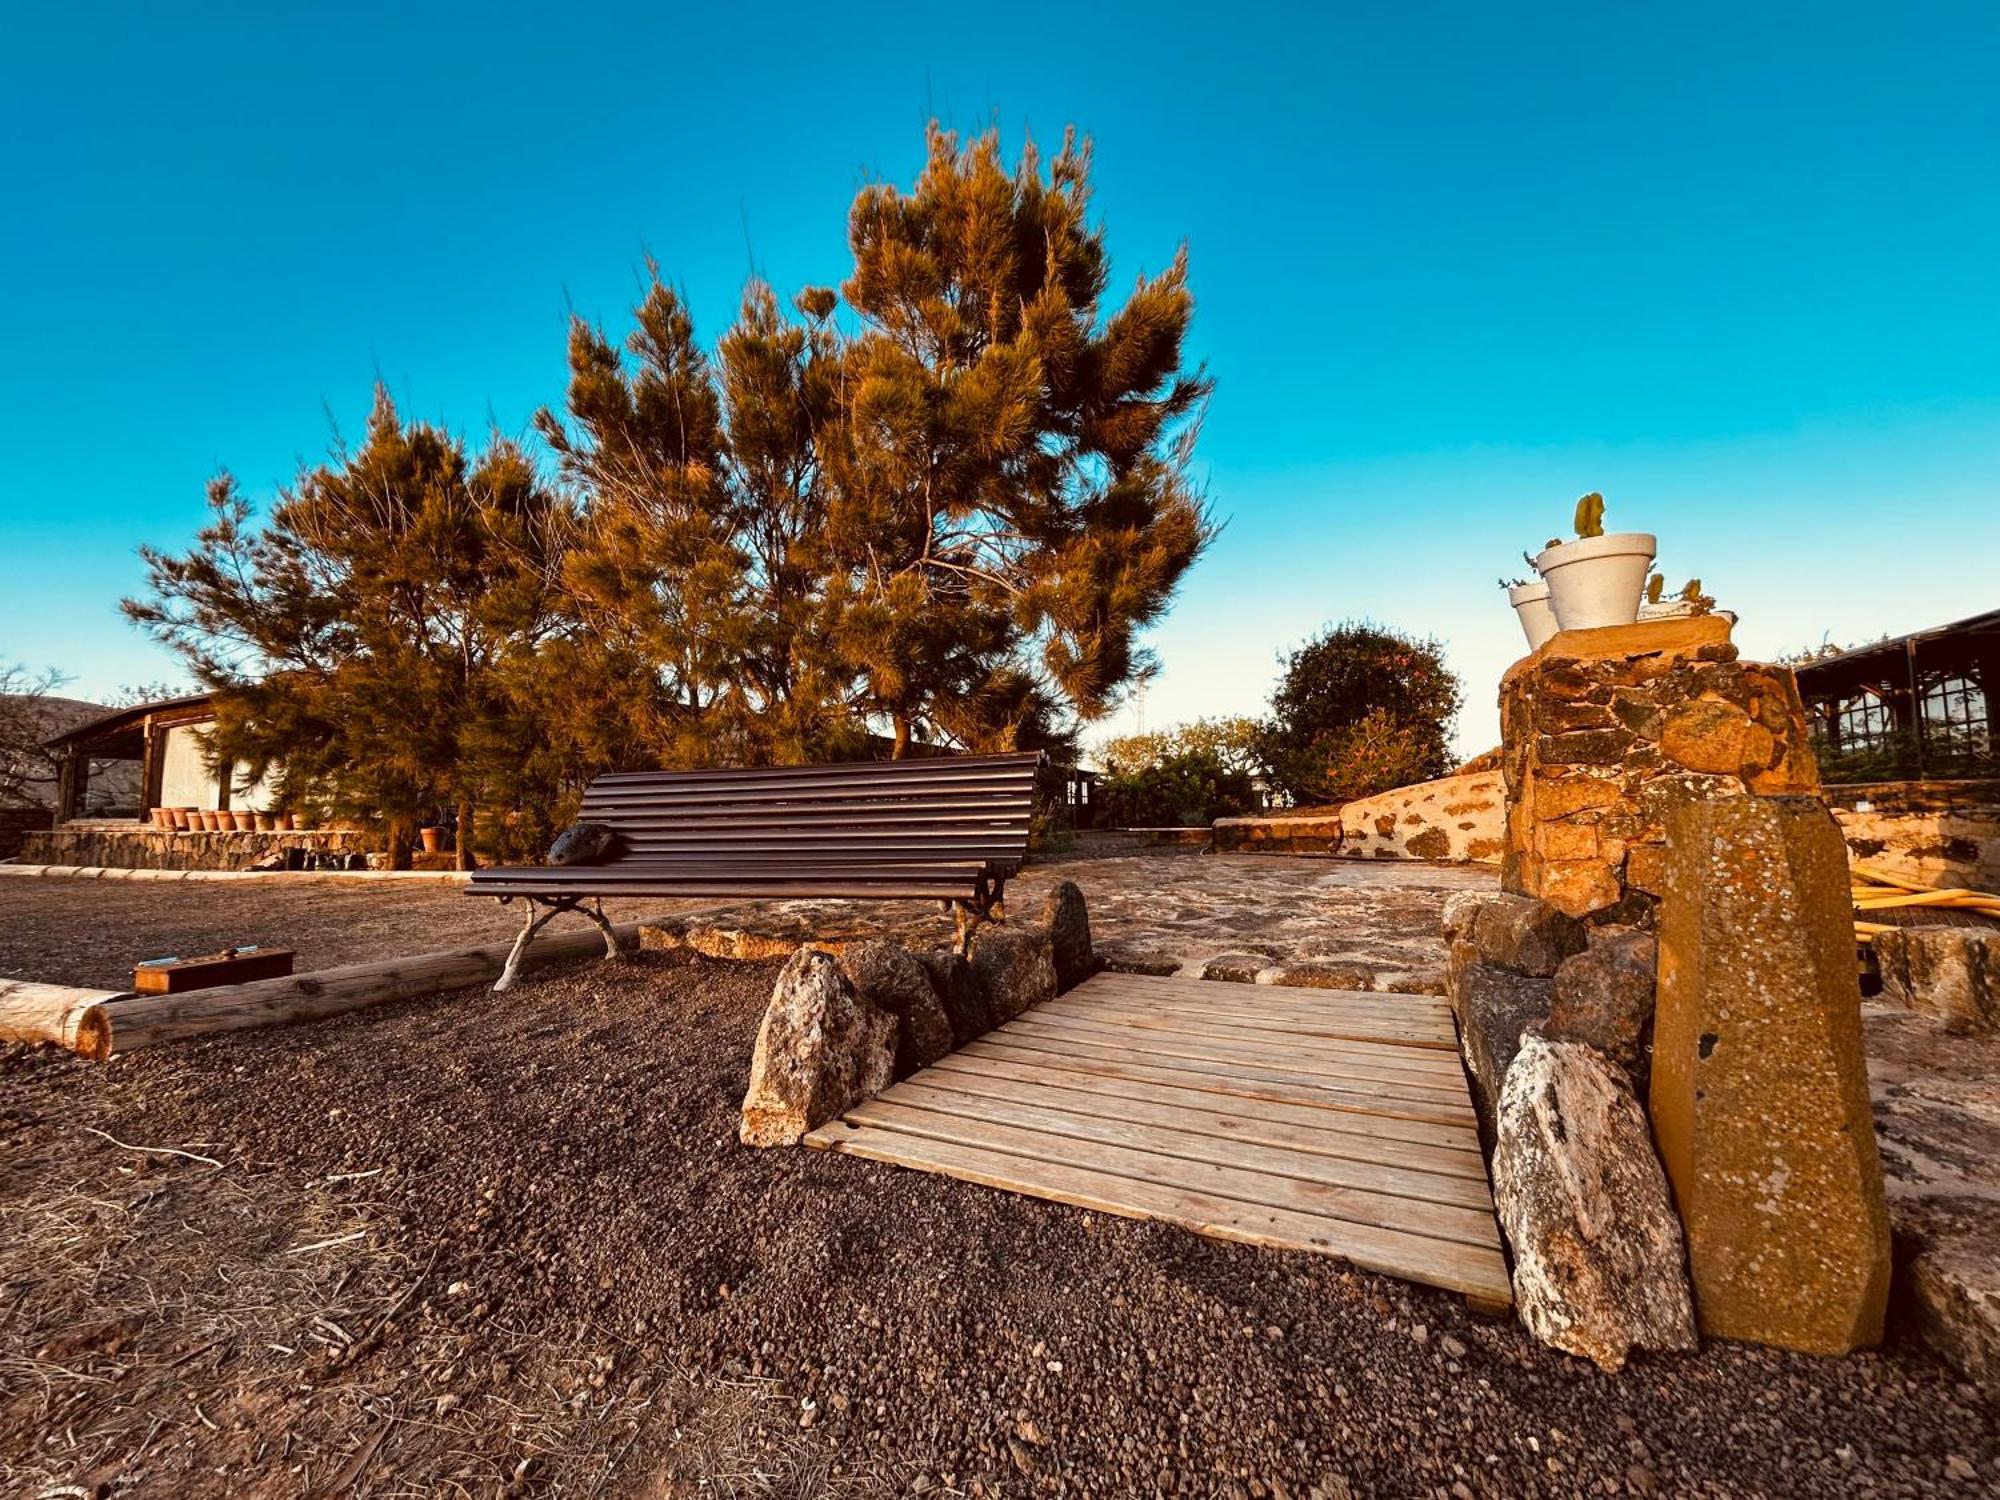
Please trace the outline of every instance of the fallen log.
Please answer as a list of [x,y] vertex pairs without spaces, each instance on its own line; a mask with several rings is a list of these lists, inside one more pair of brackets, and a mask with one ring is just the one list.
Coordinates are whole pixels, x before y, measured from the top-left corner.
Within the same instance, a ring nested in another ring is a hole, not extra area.
[[53,1043],[94,1059],[102,1059],[111,1051],[111,1028],[105,1006],[126,996],[130,992],[89,989],[0,978],[0,1042]]
[[[307,973],[168,995],[101,994],[82,1047],[46,1030],[26,1040],[55,1041],[96,1058],[195,1036],[309,1020],[490,981],[501,971],[513,944],[503,943],[459,950],[365,962]],[[596,929],[540,936],[522,957],[523,972],[605,953],[605,937]],[[636,947],[639,922],[613,924],[621,950]]]

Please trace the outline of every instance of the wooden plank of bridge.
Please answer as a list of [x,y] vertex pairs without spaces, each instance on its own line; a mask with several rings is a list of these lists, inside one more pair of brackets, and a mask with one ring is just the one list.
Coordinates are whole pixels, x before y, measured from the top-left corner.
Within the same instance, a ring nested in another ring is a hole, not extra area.
[[1265,1247],[1330,1253],[1372,1270],[1458,1292],[1482,1307],[1507,1306],[1511,1292],[1465,1080],[1453,1053],[1450,1014],[1436,998],[1101,974],[1054,1001],[1036,1007],[807,1136],[810,1145],[1091,1209],[1170,1222],[1211,1236]]

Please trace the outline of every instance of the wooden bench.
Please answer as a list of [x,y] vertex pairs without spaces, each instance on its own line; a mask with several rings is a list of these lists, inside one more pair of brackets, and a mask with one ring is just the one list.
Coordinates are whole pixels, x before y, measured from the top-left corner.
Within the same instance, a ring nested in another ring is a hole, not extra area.
[[1003,917],[1004,886],[1025,858],[1041,753],[1027,753],[780,768],[606,774],[585,790],[580,819],[612,828],[619,842],[607,862],[591,865],[497,867],[474,872],[468,894],[529,902],[526,922],[494,989],[508,989],[533,933],[562,911],[578,912],[604,929],[607,953],[617,954],[617,941],[600,905],[605,897],[937,899],[956,915],[961,949],[980,920]]

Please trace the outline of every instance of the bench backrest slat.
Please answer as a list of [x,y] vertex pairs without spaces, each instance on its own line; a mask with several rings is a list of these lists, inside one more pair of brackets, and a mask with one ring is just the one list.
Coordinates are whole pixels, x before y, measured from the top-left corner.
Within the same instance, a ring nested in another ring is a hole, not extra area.
[[623,848],[605,871],[627,871],[647,864],[688,865],[726,879],[730,866],[741,864],[747,877],[787,881],[823,867],[831,878],[853,880],[861,867],[890,864],[911,868],[948,862],[1011,872],[1025,856],[1041,755],[1025,754],[716,771],[615,773],[599,777],[584,793],[582,817],[617,829]]

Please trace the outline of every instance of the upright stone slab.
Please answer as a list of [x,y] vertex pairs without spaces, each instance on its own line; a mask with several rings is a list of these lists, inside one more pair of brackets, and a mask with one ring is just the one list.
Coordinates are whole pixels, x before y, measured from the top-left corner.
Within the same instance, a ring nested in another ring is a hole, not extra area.
[[1685,805],[1667,820],[1651,1094],[1653,1129],[1685,1224],[1700,1327],[1707,1333],[1811,1352],[1838,1353],[1880,1341],[1890,1276],[1890,1241],[1863,1054],[1846,848],[1831,817],[1817,798],[1739,797]]
[[1784,667],[1738,661],[1727,618],[1711,615],[1560,633],[1509,669],[1500,688],[1507,815],[1503,883],[1507,890],[1545,899],[1573,918],[1651,925],[1666,854],[1665,820],[1680,804],[1719,797],[1804,793],[1818,787],[1817,768],[1793,674]]

